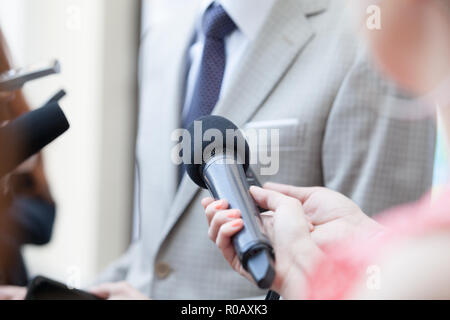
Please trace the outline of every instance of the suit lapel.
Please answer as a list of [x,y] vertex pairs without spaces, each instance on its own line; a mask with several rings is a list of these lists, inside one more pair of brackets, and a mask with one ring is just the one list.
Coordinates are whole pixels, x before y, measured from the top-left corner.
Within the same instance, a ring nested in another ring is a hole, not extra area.
[[[306,1],[290,0],[278,0],[275,5],[257,39],[251,44],[240,63],[231,81],[230,89],[218,103],[213,114],[222,115],[229,118],[239,126],[243,125],[258,109],[292,64],[302,49],[313,36],[313,32],[305,15],[317,13],[325,9],[327,0],[310,0]],[[185,175],[178,189],[163,230],[161,241],[166,237],[184,212],[200,189]],[[180,73],[180,77],[183,81],[179,86],[184,87],[184,73]],[[187,51],[188,43],[186,43],[185,52]]]
[[163,236],[165,237],[170,231],[180,217],[184,212],[195,196],[201,189],[185,174],[179,186],[174,199],[173,204],[169,212],[169,214],[163,230]]
[[231,81],[230,87],[224,98],[217,104],[214,114],[225,116],[234,122],[237,126],[241,126],[247,122],[264,102],[295,60],[301,50],[313,36],[313,31],[305,15],[316,13],[326,8],[326,0],[301,1],[297,0],[279,0],[275,4],[257,39],[253,42],[242,59]]

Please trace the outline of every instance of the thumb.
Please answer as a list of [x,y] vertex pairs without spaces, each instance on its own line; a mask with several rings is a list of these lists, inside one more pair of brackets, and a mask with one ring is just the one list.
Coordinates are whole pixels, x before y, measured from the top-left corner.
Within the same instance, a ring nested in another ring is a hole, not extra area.
[[111,295],[115,288],[114,289],[115,285],[112,283],[104,283],[97,286],[89,288],[88,292],[102,299],[108,299]]
[[295,198],[299,200],[303,203],[309,199],[312,195],[313,193],[318,191],[320,187],[297,187],[289,185],[274,183],[269,182],[264,185],[264,188],[270,190],[278,192],[283,194],[287,196]]
[[275,211],[282,205],[287,202],[291,200],[295,200],[287,196],[275,191],[265,189],[258,187],[253,186],[250,188],[250,192],[257,204],[261,207],[268,210]]

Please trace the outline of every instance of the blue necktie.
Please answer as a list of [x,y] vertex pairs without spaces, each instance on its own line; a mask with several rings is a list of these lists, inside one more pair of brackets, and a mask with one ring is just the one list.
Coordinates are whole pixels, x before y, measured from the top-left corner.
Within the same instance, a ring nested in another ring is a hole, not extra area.
[[187,113],[183,120],[183,127],[186,128],[195,120],[203,116],[210,115],[218,101],[222,85],[226,60],[224,38],[236,29],[236,25],[227,14],[221,5],[216,5],[208,8],[203,17],[203,22],[202,26],[205,37],[203,52],[201,63],[191,102]]
[[[235,24],[220,5],[213,5],[208,8],[203,16],[202,27],[205,37],[204,45],[201,64],[188,111],[182,121],[183,128],[187,129],[191,123],[201,117],[206,116],[211,114],[218,101],[222,85],[225,68],[226,59],[225,54],[225,45],[224,41],[225,37],[233,32],[236,28]],[[179,181],[180,183],[185,171],[182,164],[179,169]]]

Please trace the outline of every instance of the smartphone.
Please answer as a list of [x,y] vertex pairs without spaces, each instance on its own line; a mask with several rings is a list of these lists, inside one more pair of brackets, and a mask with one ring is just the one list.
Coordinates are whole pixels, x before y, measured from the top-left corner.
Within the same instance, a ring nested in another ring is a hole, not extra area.
[[0,74],[0,91],[15,91],[21,89],[27,82],[45,77],[53,74],[57,74],[61,72],[61,68],[60,64],[58,60],[53,60],[53,61],[39,65],[35,65],[24,68],[14,69]]
[[28,287],[27,296],[26,294],[25,300],[102,300],[102,299],[94,295],[84,291],[76,289],[72,289],[61,283],[42,276],[36,276],[32,281]]

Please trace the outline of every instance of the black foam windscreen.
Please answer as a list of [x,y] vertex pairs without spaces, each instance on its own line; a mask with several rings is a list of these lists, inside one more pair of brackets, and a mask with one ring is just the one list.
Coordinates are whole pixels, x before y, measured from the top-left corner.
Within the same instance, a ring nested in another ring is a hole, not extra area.
[[37,153],[43,148],[54,140],[68,130],[70,126],[64,114],[59,105],[55,102],[21,116],[0,129],[0,178],[13,170],[31,156]]
[[[203,168],[208,160],[219,153],[226,153],[233,156],[241,161],[246,172],[249,165],[250,159],[250,150],[247,141],[237,126],[229,120],[220,116],[212,115],[200,118],[192,123],[188,129],[191,139],[190,152],[190,163],[185,163],[185,168],[187,173],[194,182],[201,187],[206,189],[202,174]],[[213,134],[219,134],[222,138],[219,148],[215,148],[208,150],[205,148],[210,148],[214,141],[214,137],[210,140],[203,138],[208,131]]]

